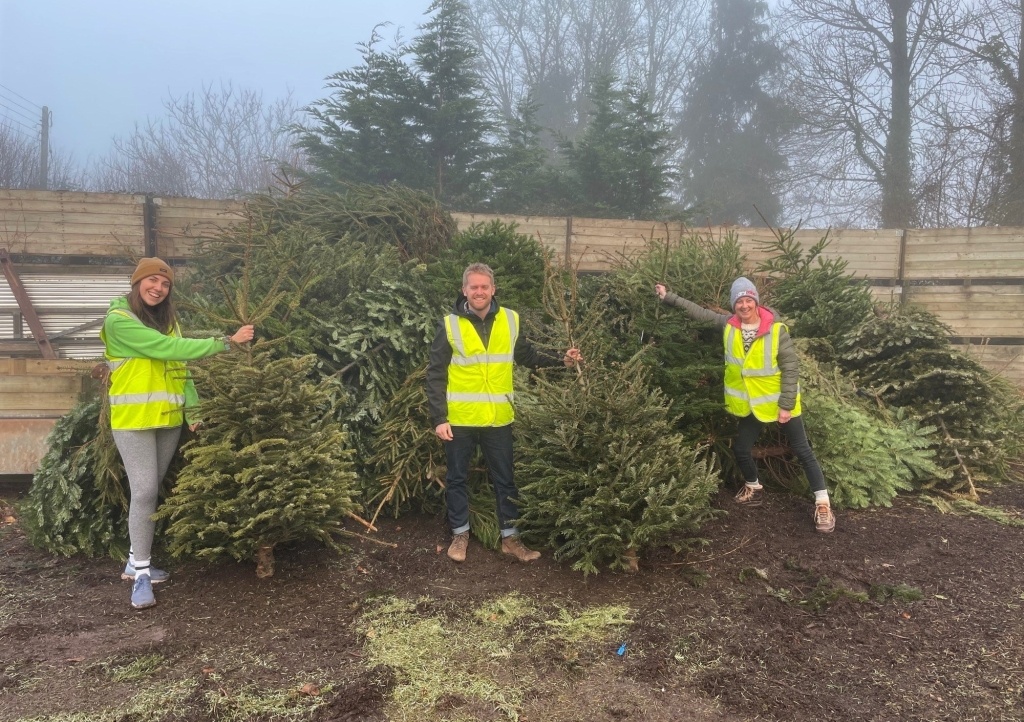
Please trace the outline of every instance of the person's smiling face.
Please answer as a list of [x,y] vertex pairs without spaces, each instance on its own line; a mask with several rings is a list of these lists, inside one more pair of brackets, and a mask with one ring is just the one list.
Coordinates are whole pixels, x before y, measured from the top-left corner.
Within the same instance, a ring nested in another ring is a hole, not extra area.
[[487,274],[470,273],[462,290],[468,301],[471,310],[482,317],[489,311],[496,288]]
[[751,297],[745,296],[737,299],[734,310],[742,323],[748,324],[756,322],[759,318],[757,311],[758,303]]
[[170,292],[171,288],[171,283],[169,279],[161,275],[154,274],[146,277],[139,281],[139,295],[143,302],[150,306],[154,306],[158,305],[166,299]]

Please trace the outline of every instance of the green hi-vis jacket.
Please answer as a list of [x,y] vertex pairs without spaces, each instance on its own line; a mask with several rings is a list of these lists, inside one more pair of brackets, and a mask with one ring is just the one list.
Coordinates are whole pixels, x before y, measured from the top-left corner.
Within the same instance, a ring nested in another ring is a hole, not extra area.
[[[124,296],[111,301],[100,335],[105,347],[105,358],[111,371],[109,392],[111,411],[111,427],[116,430],[134,430],[178,427],[198,402],[198,396],[184,362],[214,355],[228,349],[229,345],[222,339],[182,339],[178,327],[166,334],[147,326],[131,311]],[[188,418],[190,424],[196,419]]]
[[[778,364],[779,344],[785,325],[771,320],[771,315],[762,315],[762,325],[748,352],[744,355],[742,334],[738,322],[724,325],[723,337],[725,358],[725,370],[724,381],[726,410],[733,415],[743,418],[751,413],[759,420],[766,423],[778,421],[782,388],[782,374]],[[797,388],[795,403],[791,411],[793,418],[801,415],[801,396]]]
[[519,316],[515,311],[502,307],[496,313],[487,348],[469,319],[452,314],[445,318],[445,330],[453,352],[448,371],[447,395],[448,421],[452,426],[495,427],[508,425],[514,421],[513,400],[513,354],[519,331]]

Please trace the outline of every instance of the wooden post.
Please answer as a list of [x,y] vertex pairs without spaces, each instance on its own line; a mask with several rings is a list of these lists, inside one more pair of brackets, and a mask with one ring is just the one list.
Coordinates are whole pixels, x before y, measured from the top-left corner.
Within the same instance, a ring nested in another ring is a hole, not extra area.
[[13,294],[39,348],[43,358],[48,359],[56,359],[57,355],[51,344],[20,279],[17,274],[9,254],[6,248],[0,248],[0,265]]
[[145,254],[148,257],[158,257],[157,249],[156,226],[156,208],[153,196],[146,193],[143,208],[143,214]]
[[47,106],[43,106],[41,118],[40,153],[40,165],[39,188],[43,190],[48,189],[48,149],[50,114]]
[[566,268],[572,268],[572,259],[571,254],[573,226],[573,217],[569,215],[566,219],[566,228],[564,254],[564,263]]
[[907,299],[907,291],[905,283],[905,266],[907,243],[907,230],[903,228],[900,232],[900,236],[898,256],[898,263],[896,283],[900,294],[900,305],[905,306]]

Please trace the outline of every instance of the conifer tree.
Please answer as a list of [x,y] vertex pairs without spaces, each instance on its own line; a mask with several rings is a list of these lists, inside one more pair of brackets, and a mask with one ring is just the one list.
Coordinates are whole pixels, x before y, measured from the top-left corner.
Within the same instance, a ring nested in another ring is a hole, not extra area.
[[639,356],[622,365],[605,366],[598,361],[588,362],[578,382],[567,383],[538,377],[526,399],[518,404],[517,440],[520,501],[519,527],[530,537],[554,550],[555,560],[572,560],[572,567],[589,575],[603,567],[637,570],[638,554],[655,545],[670,544],[679,549],[696,541],[692,536],[711,517],[710,498],[720,482],[711,457],[700,447],[691,446],[675,429],[667,401],[658,389],[653,388]]
[[196,382],[205,398],[199,409],[204,424],[198,439],[183,447],[187,464],[180,473],[173,491],[156,515],[169,521],[166,537],[169,550],[173,555],[206,558],[229,556],[239,560],[257,559],[259,576],[273,574],[273,548],[280,543],[312,539],[337,547],[332,535],[341,532],[344,519],[356,509],[356,480],[344,431],[332,419],[328,385],[308,380],[315,356],[275,358],[270,346],[258,344],[242,363],[222,353],[195,369]]
[[696,206],[710,223],[732,222],[747,225],[762,225],[762,215],[769,225],[776,223],[781,210],[780,178],[788,163],[780,147],[786,121],[784,106],[776,89],[784,59],[783,53],[771,37],[767,20],[768,6],[763,0],[714,0],[710,19],[708,50],[696,69],[685,100],[680,125],[684,149],[682,164],[682,188],[685,202]]
[[567,182],[571,190],[570,206],[574,214],[618,218],[654,218],[664,209],[672,176],[668,161],[671,148],[664,119],[650,108],[649,96],[635,86],[616,87],[613,77],[607,76],[596,82],[591,92],[591,98],[594,108],[585,130],[573,141],[563,144]]
[[[204,423],[199,437],[183,447],[187,464],[179,475],[174,490],[156,515],[168,521],[168,549],[176,556],[255,558],[259,576],[273,575],[273,548],[280,543],[314,539],[336,548],[332,534],[340,532],[345,516],[354,514],[356,480],[346,434],[333,418],[333,384],[329,378],[315,383],[310,376],[317,359],[314,355],[276,357],[274,341],[260,341],[236,354],[219,354],[194,367],[193,374],[203,400],[197,413]],[[284,283],[289,267],[276,268],[276,278],[258,299],[251,299],[252,264],[258,242],[252,235],[240,247],[240,277],[218,279],[226,309],[208,305],[202,309],[216,327],[249,322],[259,327],[295,294],[301,297],[302,288],[290,289]]]
[[1007,479],[1008,464],[1021,449],[1024,433],[1017,422],[1021,405],[1019,397],[973,359],[953,347],[950,341],[951,330],[926,309],[912,307],[885,309],[845,334],[838,346],[839,364],[849,375],[885,404],[904,410],[936,429],[933,440],[943,465],[954,472],[950,490],[977,500],[976,482],[988,478]]
[[389,51],[378,50],[380,39],[377,34],[362,48],[363,64],[330,77],[329,85],[335,93],[308,109],[315,125],[293,129],[315,168],[314,178],[324,187],[336,187],[350,182],[383,184],[395,182],[432,194],[439,200],[464,206],[478,200],[483,191],[483,175],[491,150],[485,140],[491,126],[485,109],[483,86],[474,69],[475,50],[469,36],[464,5],[458,0],[435,0],[427,11],[431,16],[410,44],[401,44]]
[[127,512],[127,485],[122,464],[111,437],[108,419],[105,415],[105,389],[98,394],[86,393],[70,411],[57,422],[47,439],[48,449],[35,473],[27,496],[19,505],[21,521],[32,544],[57,554],[68,556],[78,553],[94,556],[124,557],[128,547]]

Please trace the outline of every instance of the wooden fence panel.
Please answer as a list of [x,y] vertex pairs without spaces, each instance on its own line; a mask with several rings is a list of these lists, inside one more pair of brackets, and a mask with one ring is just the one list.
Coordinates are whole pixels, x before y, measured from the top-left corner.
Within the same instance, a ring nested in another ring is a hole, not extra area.
[[[847,261],[847,271],[856,277],[878,279],[897,279],[899,270],[900,244],[902,231],[889,229],[866,230],[838,229],[828,232],[829,244],[821,254],[824,259],[842,259]],[[770,229],[735,228],[731,229],[737,236],[750,267],[755,267],[766,260],[770,254],[767,248],[776,239]],[[794,233],[794,239],[804,250],[819,242],[826,232],[821,230],[799,230]]]
[[542,245],[554,254],[558,262],[564,262],[567,226],[567,217],[521,216],[463,213],[452,213],[452,217],[456,222],[458,229],[462,231],[475,224],[482,223],[489,223],[495,220],[501,220],[507,223],[515,223],[517,232],[531,237],[540,241]]
[[12,254],[52,255],[141,256],[145,253],[144,196],[57,191],[0,190],[0,246],[6,247]]
[[960,336],[1003,337],[1019,336],[1024,339],[1024,285],[987,285],[973,283],[965,286],[909,286],[904,289],[908,303],[919,305],[935,314],[941,320],[953,328]]
[[968,353],[992,373],[1003,378],[1024,392],[1024,345],[973,345],[963,347]]
[[83,386],[85,376],[95,363],[62,359],[55,360],[0,358],[0,418],[54,418],[64,414],[72,407]]
[[907,231],[907,246],[905,268],[905,277],[910,280],[923,279],[1016,277],[1024,279],[1024,228],[985,227],[970,229],[924,229]]
[[573,218],[570,250],[572,266],[587,272],[610,270],[624,259],[632,259],[643,253],[650,242],[655,239],[674,241],[678,240],[682,228],[680,224],[648,221],[585,218]]
[[244,206],[243,202],[224,200],[205,200],[186,198],[154,198],[154,235],[157,255],[166,260],[189,258],[198,240],[216,237],[225,229],[240,222]]

